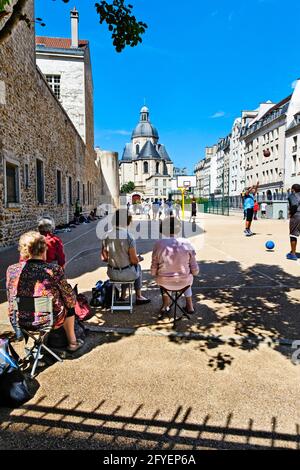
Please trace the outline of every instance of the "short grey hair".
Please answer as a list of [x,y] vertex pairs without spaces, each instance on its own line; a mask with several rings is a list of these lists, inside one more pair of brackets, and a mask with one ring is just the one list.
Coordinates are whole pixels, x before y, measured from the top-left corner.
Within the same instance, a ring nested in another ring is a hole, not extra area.
[[44,217],[45,218],[41,218],[38,222],[38,228],[39,232],[44,233],[53,231],[55,227],[54,221],[52,219]]

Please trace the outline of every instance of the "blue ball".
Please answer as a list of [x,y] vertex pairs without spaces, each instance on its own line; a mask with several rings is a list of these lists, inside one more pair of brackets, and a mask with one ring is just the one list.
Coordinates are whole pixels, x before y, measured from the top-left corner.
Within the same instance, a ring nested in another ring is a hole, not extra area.
[[272,241],[267,241],[265,245],[268,250],[273,250],[275,247],[275,243]]

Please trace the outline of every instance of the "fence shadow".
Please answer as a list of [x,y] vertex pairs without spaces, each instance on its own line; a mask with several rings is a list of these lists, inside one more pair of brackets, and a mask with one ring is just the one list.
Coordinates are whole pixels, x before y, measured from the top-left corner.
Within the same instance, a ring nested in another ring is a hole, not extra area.
[[42,404],[46,397],[41,397],[36,404],[29,404],[12,413],[8,410],[0,410],[0,420],[1,438],[0,449],[104,449],[176,449],[180,448],[199,449],[203,448],[247,450],[253,449],[278,449],[287,448],[300,449],[299,425],[295,424],[295,433],[293,434],[278,431],[277,417],[270,417],[270,425],[268,429],[256,428],[254,419],[250,419],[242,426],[233,426],[234,416],[229,412],[224,425],[214,424],[210,415],[204,416],[202,422],[196,424],[192,418],[192,408],[178,406],[172,416],[166,419],[160,409],[156,409],[153,413],[145,417],[144,404],[137,405],[130,415],[121,414],[122,405],[116,406],[112,413],[101,412],[101,408],[107,403],[104,399],[89,411],[81,410],[82,401],[70,408],[63,406],[63,402],[68,399],[68,395],[60,398],[54,406],[50,406]]

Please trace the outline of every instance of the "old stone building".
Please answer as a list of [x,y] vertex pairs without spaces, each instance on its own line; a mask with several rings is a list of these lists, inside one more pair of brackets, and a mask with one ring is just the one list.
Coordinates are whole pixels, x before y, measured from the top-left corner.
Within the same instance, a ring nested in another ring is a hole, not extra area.
[[[85,106],[86,114],[83,118],[83,124],[78,125],[70,110],[66,111],[45,77],[36,64],[35,47],[35,34],[33,26],[29,28],[24,22],[20,22],[14,30],[11,36],[0,48],[0,197],[0,246],[6,246],[15,242],[24,231],[35,227],[38,217],[46,214],[53,216],[57,224],[67,222],[73,218],[75,199],[79,197],[85,211],[89,211],[98,204],[101,190],[100,171],[96,163],[93,138],[93,109],[92,94],[86,93],[88,103]],[[75,43],[61,48],[69,51],[71,46],[74,55],[83,53],[80,40],[77,48]],[[34,18],[34,0],[29,0],[25,10],[29,17]],[[84,44],[84,51],[88,50],[87,40]],[[87,58],[90,53],[84,52]]]

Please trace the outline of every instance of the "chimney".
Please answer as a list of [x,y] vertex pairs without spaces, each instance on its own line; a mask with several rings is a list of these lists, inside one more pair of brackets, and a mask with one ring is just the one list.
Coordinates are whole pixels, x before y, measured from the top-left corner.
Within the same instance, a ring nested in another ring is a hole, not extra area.
[[78,48],[79,43],[78,40],[78,31],[79,15],[78,10],[77,12],[76,8],[75,6],[73,10],[71,10],[71,47],[74,48]]

